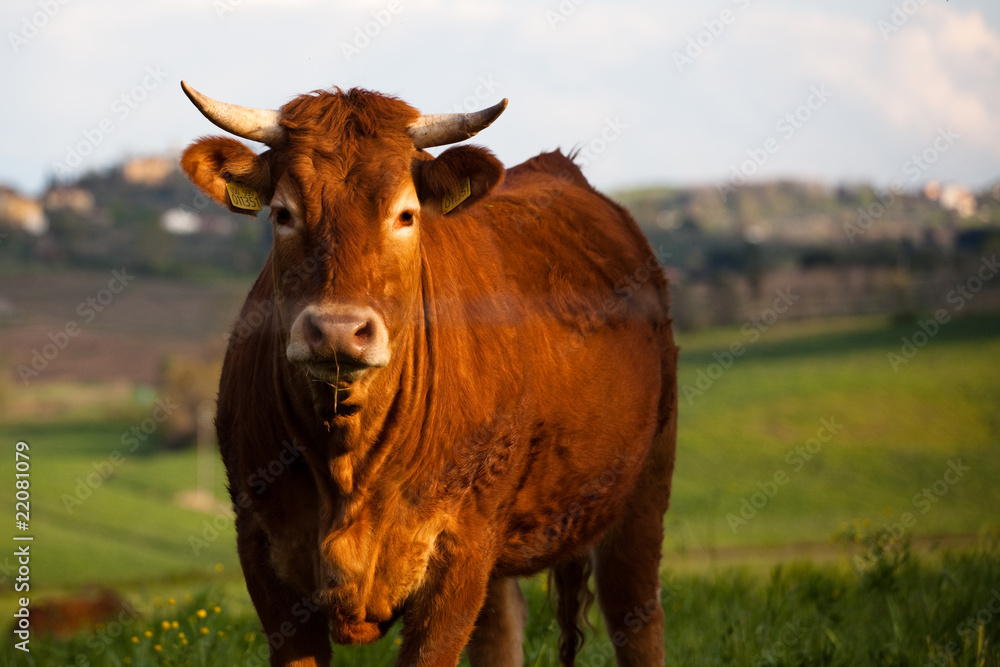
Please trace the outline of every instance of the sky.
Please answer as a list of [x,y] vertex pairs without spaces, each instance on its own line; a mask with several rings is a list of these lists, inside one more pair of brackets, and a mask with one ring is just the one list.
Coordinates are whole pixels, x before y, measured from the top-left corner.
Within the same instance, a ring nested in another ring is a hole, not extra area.
[[1000,182],[1000,4],[994,0],[815,0],[714,0],[706,2],[603,0],[177,0],[5,0],[0,6],[0,119],[0,182],[36,196],[55,178],[68,182],[132,156],[175,155],[197,137],[220,132],[199,114],[179,89],[182,78],[210,97],[247,106],[277,108],[295,96],[316,89],[358,86],[398,96],[427,114],[478,108],[509,98],[507,112],[473,141],[491,148],[509,167],[548,149],[580,149],[586,175],[601,189],[706,183],[718,187],[779,178],[915,188],[930,180],[965,183],[981,190]]

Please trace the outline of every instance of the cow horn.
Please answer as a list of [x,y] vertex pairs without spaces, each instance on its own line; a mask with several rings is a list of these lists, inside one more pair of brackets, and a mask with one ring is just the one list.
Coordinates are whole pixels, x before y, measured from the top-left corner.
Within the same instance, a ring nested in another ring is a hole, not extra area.
[[409,134],[413,139],[415,147],[419,149],[456,143],[472,137],[495,121],[506,108],[508,101],[506,98],[494,106],[475,112],[446,114],[424,115],[409,126]]
[[280,115],[278,111],[244,107],[216,101],[195,90],[183,80],[181,86],[187,96],[205,117],[220,128],[243,138],[261,142],[268,145],[280,143],[286,133],[279,123]]

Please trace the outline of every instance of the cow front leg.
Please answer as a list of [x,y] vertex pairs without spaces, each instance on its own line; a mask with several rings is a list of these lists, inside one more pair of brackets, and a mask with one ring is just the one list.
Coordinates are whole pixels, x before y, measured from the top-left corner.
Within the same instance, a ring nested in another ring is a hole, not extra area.
[[[260,619],[267,642],[270,665],[274,667],[328,667],[331,659],[329,621],[308,596],[299,594],[280,579],[271,564],[269,544],[263,532],[252,520],[242,521],[237,518],[238,552],[249,594]],[[266,655],[254,655],[261,661]]]
[[513,578],[492,578],[489,583],[485,602],[481,610],[472,635],[466,650],[471,667],[523,667],[523,633],[527,615],[527,606],[517,580]]
[[444,547],[439,539],[439,550],[432,562],[423,585],[407,603],[404,615],[403,638],[396,664],[397,667],[454,667],[458,664],[462,650],[469,640],[486,597],[492,563],[485,555],[488,550],[482,547],[461,551]]

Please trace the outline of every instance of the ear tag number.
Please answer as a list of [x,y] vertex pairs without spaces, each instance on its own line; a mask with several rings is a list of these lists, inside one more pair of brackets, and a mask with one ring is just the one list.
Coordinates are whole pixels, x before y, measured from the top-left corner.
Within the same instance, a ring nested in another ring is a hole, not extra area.
[[463,180],[459,189],[448,194],[442,200],[442,213],[447,214],[471,195],[470,179],[467,177]]
[[233,181],[226,182],[226,187],[232,203],[235,207],[248,210],[259,211],[263,209],[259,199],[257,192],[249,188],[243,186]]

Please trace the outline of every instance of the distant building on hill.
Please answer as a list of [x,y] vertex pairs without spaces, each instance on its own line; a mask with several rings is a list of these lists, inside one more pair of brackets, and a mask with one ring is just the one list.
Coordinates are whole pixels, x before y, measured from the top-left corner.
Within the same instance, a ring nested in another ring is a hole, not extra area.
[[963,185],[950,185],[944,187],[939,201],[942,207],[948,210],[953,210],[963,217],[971,217],[976,213],[977,207],[976,199],[974,195],[968,187]]
[[927,198],[933,201],[937,201],[943,209],[953,211],[966,218],[974,215],[977,210],[977,204],[975,196],[968,186],[961,184],[950,184],[942,185],[936,181],[931,181],[924,187],[924,193]]
[[44,208],[48,210],[59,210],[68,209],[80,215],[88,215],[94,211],[95,201],[93,194],[84,188],[68,186],[58,186],[50,189],[43,197]]
[[201,214],[183,207],[177,207],[165,211],[160,218],[160,225],[166,231],[173,234],[184,235],[196,233],[207,233],[222,236],[229,236],[235,232],[236,226],[232,219],[224,215]]
[[129,159],[123,166],[123,175],[127,182],[151,186],[157,186],[166,180],[175,169],[175,160],[162,157],[144,157]]
[[160,220],[161,227],[169,233],[183,235],[195,233],[201,230],[201,221],[200,217],[197,213],[180,208],[173,208],[166,211],[161,215]]
[[41,204],[38,200],[24,196],[12,189],[0,185],[0,221],[11,227],[23,230],[35,235],[42,235],[48,230],[48,222]]

